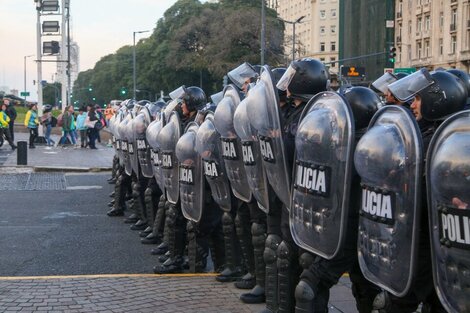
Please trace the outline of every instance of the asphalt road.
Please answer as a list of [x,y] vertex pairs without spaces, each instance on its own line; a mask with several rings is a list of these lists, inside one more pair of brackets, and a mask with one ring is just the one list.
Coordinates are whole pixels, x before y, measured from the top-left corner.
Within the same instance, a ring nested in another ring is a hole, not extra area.
[[29,176],[1,175],[0,180],[0,219],[0,276],[74,275],[93,274],[152,273],[152,268],[157,262],[156,258],[149,253],[152,246],[141,244],[138,232],[129,230],[129,224],[124,224],[121,217],[110,218],[106,214],[109,199],[108,195],[114,187],[105,181],[110,175],[105,173],[93,174],[47,174],[33,173]]

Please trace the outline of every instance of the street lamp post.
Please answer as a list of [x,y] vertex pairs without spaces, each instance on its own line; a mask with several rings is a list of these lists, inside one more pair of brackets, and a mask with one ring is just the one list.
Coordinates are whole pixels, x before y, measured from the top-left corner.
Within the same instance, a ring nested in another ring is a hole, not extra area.
[[26,70],[26,59],[35,55],[26,55],[28,56],[24,56],[24,94],[25,106],[26,104],[26,91],[27,93],[26,78],[27,73]]
[[134,31],[133,34],[133,98],[135,101],[136,97],[136,59],[135,40],[135,35],[137,34],[149,32],[149,30],[144,30],[146,31]]
[[293,25],[293,33],[292,50],[292,61],[296,60],[295,59],[295,40],[296,34],[295,30],[296,24],[303,22],[301,21],[307,16],[302,16],[300,17],[294,21],[288,21],[281,19],[284,23],[291,24]]

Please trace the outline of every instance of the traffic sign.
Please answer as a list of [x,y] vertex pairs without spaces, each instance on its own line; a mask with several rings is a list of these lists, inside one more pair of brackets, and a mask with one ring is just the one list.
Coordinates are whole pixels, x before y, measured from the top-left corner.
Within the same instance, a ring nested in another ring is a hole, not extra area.
[[361,78],[365,76],[365,69],[364,67],[346,66],[342,66],[341,69],[341,75],[344,77],[349,77],[354,78],[352,77]]
[[394,71],[394,73],[402,73],[411,74],[415,72],[416,72],[416,68],[395,68]]
[[25,97],[30,96],[30,92],[20,92],[20,96]]

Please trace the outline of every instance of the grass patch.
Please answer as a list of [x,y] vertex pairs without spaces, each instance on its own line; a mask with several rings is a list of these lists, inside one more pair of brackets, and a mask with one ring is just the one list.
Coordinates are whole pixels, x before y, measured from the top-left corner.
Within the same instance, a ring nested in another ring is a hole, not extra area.
[[[15,106],[15,108],[17,112],[17,117],[16,122],[19,123],[24,123],[25,116],[29,108],[25,107],[19,107]],[[52,112],[53,116],[56,117],[61,114],[61,110],[57,109],[54,109]]]

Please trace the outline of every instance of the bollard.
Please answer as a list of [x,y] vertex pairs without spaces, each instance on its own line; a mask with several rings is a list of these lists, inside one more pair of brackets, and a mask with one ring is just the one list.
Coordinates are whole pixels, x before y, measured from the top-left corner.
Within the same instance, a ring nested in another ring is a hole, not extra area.
[[17,165],[27,165],[27,159],[28,145],[27,141],[18,141],[17,144]]

